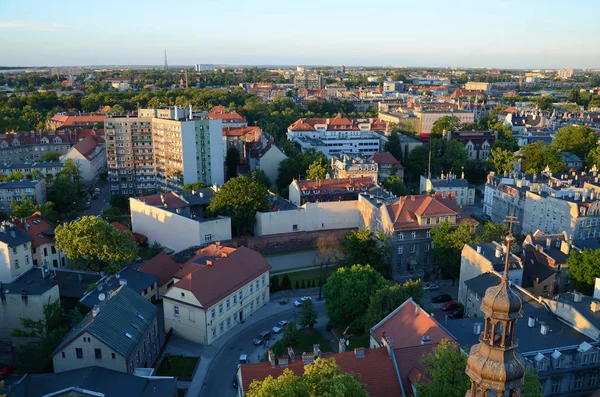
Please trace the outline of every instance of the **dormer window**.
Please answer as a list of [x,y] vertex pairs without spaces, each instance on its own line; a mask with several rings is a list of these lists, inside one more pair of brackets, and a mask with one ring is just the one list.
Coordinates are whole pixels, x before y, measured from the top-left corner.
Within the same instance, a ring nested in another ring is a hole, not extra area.
[[20,142],[18,140],[14,140],[12,144],[14,146],[20,146]]
[[44,137],[41,139],[41,143],[44,144],[49,144],[49,142],[48,138]]
[[62,141],[59,137],[55,137],[53,141],[54,144],[61,144],[62,142]]

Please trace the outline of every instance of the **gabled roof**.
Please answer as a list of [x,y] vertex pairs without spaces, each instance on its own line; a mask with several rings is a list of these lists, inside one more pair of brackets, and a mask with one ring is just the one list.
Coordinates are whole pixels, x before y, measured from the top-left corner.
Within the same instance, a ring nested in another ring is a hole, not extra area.
[[208,113],[208,117],[212,119],[220,119],[227,123],[246,123],[245,119],[235,111],[227,111],[224,106],[214,106]]
[[185,264],[178,275],[184,277],[173,286],[186,290],[191,291],[198,301],[204,308],[208,308],[238,289],[242,287],[262,274],[270,270],[271,266],[260,253],[243,246],[235,249],[220,246],[213,244],[199,251],[196,255]]
[[387,152],[377,152],[369,157],[368,160],[376,163],[379,165],[390,165],[394,166],[399,169],[403,169],[404,168],[400,162],[400,161],[395,158],[391,153]]
[[129,289],[134,291],[135,293],[140,294],[147,288],[148,288],[158,281],[158,277],[143,272],[137,269],[130,267],[126,267],[117,273],[100,281],[97,288],[91,291],[82,298],[81,298],[80,302],[86,306],[91,307],[101,302],[100,297],[103,293],[105,297],[112,290],[117,290],[122,284],[126,283]]
[[158,287],[162,286],[170,281],[180,269],[180,265],[174,261],[172,257],[163,252],[162,252],[151,259],[142,264],[139,268],[142,272],[158,277]]
[[[376,397],[401,396],[401,391],[399,381],[393,363],[388,354],[387,349],[384,347],[373,349],[364,349],[365,356],[360,358],[356,357],[353,351],[350,352],[322,354],[322,358],[326,359],[334,358],[343,373],[355,373],[360,375],[360,383],[365,384],[368,394],[372,397]],[[286,368],[292,370],[296,376],[303,376],[304,372],[304,366],[301,356],[296,358],[294,362],[289,362],[287,367],[283,367],[276,365],[273,369],[269,362],[264,362],[247,364],[243,364],[240,369],[242,377],[242,387],[244,391],[248,390],[250,385],[253,380],[263,380],[269,376],[276,378],[282,374]]]
[[86,332],[95,337],[124,357],[128,357],[142,339],[146,331],[152,324],[158,310],[153,304],[127,286],[122,286],[115,290],[112,299],[106,291],[106,297],[99,306],[99,312],[94,317],[93,312],[88,313],[80,323],[72,329],[55,350],[53,355],[59,352],[82,334]]
[[38,211],[31,216],[23,219],[16,219],[15,224],[19,229],[22,232],[32,238],[32,247],[35,248],[41,245],[54,242],[54,225],[42,216],[40,212]]
[[323,194],[329,194],[341,192],[353,191],[355,192],[366,191],[375,185],[372,178],[368,176],[364,177],[348,178],[335,178],[319,180],[311,180],[295,181],[297,184],[299,189],[304,192],[311,193],[315,190],[319,190]]
[[5,244],[9,247],[16,247],[31,241],[33,241],[33,238],[23,232],[19,230],[8,230],[11,228],[8,226],[0,226],[0,242]]
[[73,145],[73,149],[76,150],[89,160],[91,159],[91,156],[98,145],[97,141],[93,137],[88,135],[84,138]]

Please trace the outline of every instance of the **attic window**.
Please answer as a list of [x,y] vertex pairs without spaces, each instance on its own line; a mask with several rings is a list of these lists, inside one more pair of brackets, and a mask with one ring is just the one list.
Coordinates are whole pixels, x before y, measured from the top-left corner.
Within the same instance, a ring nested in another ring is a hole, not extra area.
[[137,317],[143,320],[145,320],[144,316],[140,314],[136,315],[139,316]]
[[124,335],[130,339],[132,339],[132,335],[128,333],[124,333],[126,334]]

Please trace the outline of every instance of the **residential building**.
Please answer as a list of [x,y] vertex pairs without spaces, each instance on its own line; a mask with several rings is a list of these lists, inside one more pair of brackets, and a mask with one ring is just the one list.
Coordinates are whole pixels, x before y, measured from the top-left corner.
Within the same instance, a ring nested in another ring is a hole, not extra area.
[[271,266],[261,254],[246,247],[231,248],[213,244],[196,252],[195,256],[185,263],[182,268],[175,276],[178,281],[163,295],[164,318],[167,331],[172,329],[173,334],[196,343],[210,345],[217,339],[224,335],[269,302],[269,273]]
[[503,223],[507,216],[515,216],[518,221],[513,227],[514,233],[520,233],[522,228],[522,224],[524,217],[526,193],[526,189],[523,189],[523,183],[527,184],[527,180],[517,179],[514,177],[503,177],[490,171],[487,178],[487,182],[484,189],[484,198],[483,213],[490,218],[493,223]]
[[54,225],[49,221],[43,217],[41,213],[37,211],[29,217],[20,219],[15,219],[14,224],[18,231],[27,235],[31,238],[31,255],[34,266],[40,266],[45,265],[51,268],[58,268],[66,266],[66,255],[56,248],[54,237]]
[[444,329],[434,317],[409,298],[409,299],[372,327],[369,332],[370,338],[370,348],[377,349],[383,347],[391,349],[394,362],[397,364],[397,373],[400,377],[400,382],[403,396],[417,396],[416,388],[417,383],[426,384],[430,381],[425,369],[421,362],[423,355],[432,353],[442,340],[455,341],[454,337]]
[[13,224],[7,221],[3,221],[0,225],[0,282],[5,283],[10,282],[34,266],[31,251],[31,244],[33,240],[30,236],[22,232]]
[[404,90],[404,83],[401,81],[384,81],[383,84],[383,92],[403,92]]
[[111,190],[111,194],[136,195],[147,195],[156,191],[156,186],[154,174],[154,166],[152,136],[152,117],[111,116],[105,119],[107,165]]
[[304,73],[297,74],[294,78],[294,88],[299,89],[319,90],[324,88],[324,79],[320,74],[316,73],[308,73],[304,72]]
[[246,157],[251,171],[260,170],[264,171],[273,186],[275,183],[278,176],[280,163],[286,159],[287,157],[282,149],[277,146],[272,138],[267,134],[263,134],[256,142],[246,144]]
[[115,371],[97,366],[89,367],[71,370],[58,373],[38,374],[27,374],[12,385],[12,395],[22,397],[57,396],[71,395],[76,396],[92,396],[115,397],[125,396],[132,397],[154,397],[158,396],[171,397],[177,397],[177,378],[162,376],[138,376]]
[[[0,338],[4,339],[8,339],[12,337],[12,332],[16,329],[22,329],[21,318],[27,318],[33,321],[40,321],[44,319],[44,305],[51,304],[59,300],[59,286],[55,279],[44,269],[36,269],[29,267],[27,271],[21,273],[15,278],[6,282],[1,279],[0,298]],[[0,238],[2,238],[2,232],[0,232]]]
[[359,196],[359,208],[361,212],[361,228],[369,228],[369,230],[382,232],[388,239],[390,246],[391,277],[398,282],[407,278],[428,277],[435,278],[440,270],[432,251],[431,229],[446,221],[454,228],[462,224],[469,224],[474,228],[479,224],[467,215],[457,204],[453,195],[446,195],[439,193],[434,195],[414,195],[401,197],[394,202],[386,202],[370,199],[363,195]]
[[158,278],[158,291],[159,297],[162,297],[167,290],[175,284],[175,274],[181,269],[181,265],[176,262],[172,257],[163,252],[148,260],[139,266],[139,270],[144,273],[154,276]]
[[82,179],[87,182],[95,181],[99,177],[100,173],[106,170],[107,162],[107,156],[104,142],[101,138],[89,136],[87,136],[73,145],[61,158],[61,161],[66,162],[69,158],[80,167],[81,175]]
[[43,162],[21,163],[12,163],[0,164],[0,174],[8,175],[12,173],[18,172],[22,173],[25,178],[32,179],[32,173],[40,173],[43,178],[47,177],[54,179],[61,171],[63,167],[63,163],[59,161],[60,162]]
[[573,170],[579,171],[582,167],[583,169],[584,162],[580,157],[575,154],[571,152],[560,152],[559,154],[561,158],[564,162],[565,163],[565,167],[568,171],[575,169]]
[[387,152],[378,152],[368,157],[368,161],[376,164],[378,169],[378,178],[384,179],[394,174],[398,176],[402,181],[404,178],[404,167],[399,160],[396,159],[391,153]]
[[305,180],[301,181],[294,179],[289,187],[289,200],[294,204],[298,206],[302,205],[308,202],[317,202],[340,201],[357,200],[360,193],[365,192],[376,185],[371,177],[361,177],[359,178],[338,178],[319,180]]
[[562,79],[568,79],[574,76],[574,70],[573,68],[569,68],[567,69],[562,69],[558,71],[558,77]]
[[40,161],[43,155],[48,152],[56,152],[63,155],[77,140],[79,133],[75,131],[33,131],[31,132],[24,132],[0,134],[0,158],[3,162],[10,163],[35,162]]
[[361,178],[368,177],[372,179],[374,183],[377,183],[379,170],[378,164],[370,160],[365,156],[359,153],[350,153],[340,152],[339,154],[335,154],[330,156],[331,166],[332,178],[339,178],[343,179],[348,178]]
[[466,90],[481,91],[485,92],[487,94],[491,93],[492,85],[491,83],[483,82],[477,82],[471,81],[466,83],[464,87]]
[[491,155],[491,149],[498,137],[497,131],[447,131],[445,137],[448,141],[451,140],[460,142],[464,147],[467,152],[469,159],[474,161],[480,163],[480,166],[485,166],[485,162]]
[[434,106],[434,104],[423,104],[414,108],[413,113],[420,119],[421,123],[419,134],[428,137],[434,124],[437,120],[445,116],[456,117],[461,124],[469,124],[475,122],[475,112],[468,110],[463,110],[455,109],[455,107],[444,104],[446,106]]
[[240,115],[235,111],[229,111],[223,106],[214,106],[208,113],[208,118],[215,120],[221,120],[223,128],[242,128],[248,126],[247,121]]
[[381,136],[386,130],[386,123],[376,119],[350,119],[340,114],[333,118],[308,118],[300,119],[288,127],[287,138],[298,146],[303,152],[311,147],[329,156],[340,152],[353,153],[360,153],[366,155],[371,155],[381,150]]
[[154,303],[159,299],[158,283],[159,277],[143,272],[138,269],[128,266],[113,275],[105,276],[96,282],[96,288],[88,292],[80,299],[80,303],[86,307],[91,308],[101,303],[110,292],[118,289],[122,286],[128,286],[128,289],[138,294],[147,300]]
[[47,128],[53,131],[60,130],[58,129],[64,130],[82,128],[92,128],[104,122],[105,114],[79,114],[66,112],[64,113],[58,113],[47,121]]
[[244,396],[253,380],[263,380],[270,376],[276,378],[283,374],[285,369],[289,369],[297,376],[303,376],[306,366],[311,365],[318,359],[333,359],[339,367],[342,373],[356,374],[360,376],[360,382],[364,385],[369,396],[374,397],[401,396],[401,384],[397,374],[397,358],[385,347],[373,349],[357,348],[346,353],[343,339],[340,343],[340,352],[336,353],[321,352],[319,345],[313,345],[313,352],[303,352],[301,357],[297,357],[291,348],[286,355],[276,358],[273,352],[269,350],[269,362],[252,363],[240,365],[237,371],[237,375],[239,387],[237,394],[238,397]]
[[27,198],[32,200],[37,204],[42,204],[46,202],[46,185],[44,179],[38,180],[13,180],[4,182],[0,182],[0,212],[9,213],[13,212],[9,204],[14,201],[20,201]]
[[479,90],[474,90],[457,88],[450,96],[452,98],[466,98],[469,100],[473,100],[473,98],[476,102],[479,98],[483,99],[487,99],[487,95],[485,91]]
[[446,194],[451,194],[455,196],[457,204],[461,206],[471,206],[475,204],[475,186],[471,185],[464,178],[464,171],[461,178],[456,178],[456,175],[449,173],[445,175],[443,174],[438,178],[430,178],[421,175],[419,191],[422,192],[440,192]]
[[394,124],[400,128],[404,129],[408,129],[415,132],[418,135],[421,131],[421,119],[413,113],[405,112],[389,111],[385,111],[381,110],[381,102],[380,107],[378,114],[378,118],[383,122],[387,122],[389,128]]
[[182,189],[184,185],[200,181],[220,185],[224,183],[222,123],[221,119],[210,119],[205,114],[195,114],[189,109],[176,107],[167,109],[141,109],[139,116],[152,116],[152,133],[154,168],[157,186],[158,190],[167,191],[178,189]]
[[256,127],[223,127],[223,140],[224,158],[226,157],[227,149],[234,148],[238,150],[240,154],[240,160],[245,163],[246,157],[246,145],[259,141],[263,133],[260,127],[254,126]]
[[106,291],[104,297],[63,339],[52,354],[54,369],[55,373],[95,366],[130,374],[134,373],[135,369],[153,367],[160,355],[162,330],[157,316],[158,310],[154,305],[129,288],[124,285],[113,291]]
[[214,196],[214,192],[210,189],[202,189],[198,191],[186,192],[179,193],[171,192],[136,198],[130,198],[130,206],[133,232],[142,234],[148,237],[149,243],[159,242],[162,246],[170,248],[177,252],[192,246],[198,246],[231,239],[231,218],[225,217],[208,218],[206,209],[210,202],[210,198]]

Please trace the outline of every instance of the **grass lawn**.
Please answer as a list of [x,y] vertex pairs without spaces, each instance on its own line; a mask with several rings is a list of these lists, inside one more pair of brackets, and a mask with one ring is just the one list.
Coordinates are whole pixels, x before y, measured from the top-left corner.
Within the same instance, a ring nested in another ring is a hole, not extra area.
[[195,368],[198,357],[171,356],[171,360],[170,364],[165,358],[163,361],[157,371],[157,376],[175,376],[181,379],[191,379]]
[[[319,344],[321,352],[331,352],[338,351],[333,349],[328,339],[318,330],[305,328],[305,329],[298,329],[298,341],[293,347],[296,356],[301,358],[302,352],[313,352],[313,344]],[[283,346],[281,340],[280,340],[271,346],[271,350],[273,350],[276,356],[287,354],[287,346]],[[266,352],[261,359],[261,361],[267,361],[268,359]]]
[[[284,275],[288,276],[290,280],[292,288],[293,289],[295,288],[296,282],[298,282],[300,289],[303,281],[305,282],[305,288],[312,287],[312,283],[314,279],[314,287],[318,287],[319,283],[320,275],[320,269],[318,268],[295,272],[285,273],[276,274],[271,276],[277,276],[279,280],[280,286]],[[338,267],[334,265],[330,265],[328,271],[329,275],[334,272]]]
[[[346,349],[349,351],[354,349],[358,347],[369,348],[370,342],[370,336],[368,332],[363,334],[349,334],[352,335],[348,338],[349,344]],[[342,329],[334,328],[335,335],[341,336],[344,330]]]

